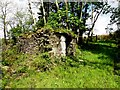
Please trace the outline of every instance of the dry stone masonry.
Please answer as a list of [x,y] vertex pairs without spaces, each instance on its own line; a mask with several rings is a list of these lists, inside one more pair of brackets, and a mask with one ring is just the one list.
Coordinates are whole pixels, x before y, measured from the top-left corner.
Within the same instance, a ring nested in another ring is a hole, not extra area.
[[19,37],[18,43],[19,49],[21,52],[28,53],[32,53],[41,52],[39,53],[47,52],[52,56],[56,56],[60,57],[58,56],[74,55],[75,51],[76,41],[76,37],[75,39],[72,35],[65,33],[54,32],[48,29],[41,29],[39,30],[35,33],[24,36]]

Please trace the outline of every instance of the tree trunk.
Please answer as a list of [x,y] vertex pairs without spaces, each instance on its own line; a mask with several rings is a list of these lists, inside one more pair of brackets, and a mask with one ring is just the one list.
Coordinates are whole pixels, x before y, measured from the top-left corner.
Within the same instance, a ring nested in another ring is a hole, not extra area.
[[43,11],[43,15],[44,25],[46,25],[46,20],[45,15],[45,11],[43,3],[43,0],[41,0],[41,3]]
[[58,12],[59,9],[58,0],[55,0],[57,9]]
[[31,6],[30,0],[28,0],[29,11],[31,15],[33,20],[33,24],[36,25],[36,20],[33,14]]
[[87,42],[88,43],[90,37],[90,33],[93,29],[97,20],[99,16],[102,12],[104,8],[104,6],[103,6],[99,13],[95,15],[93,23],[91,29],[89,30]]
[[66,28],[68,29],[69,25],[68,22],[68,7],[67,0],[65,0],[66,8],[66,24],[67,24]]
[[6,36],[7,38],[6,31],[6,23],[4,18],[4,30],[3,28],[4,34],[4,41],[7,46],[7,41]]
[[45,12],[45,16],[46,22],[47,23],[49,15],[50,9],[50,5],[51,5],[49,1],[49,0],[47,1],[49,2],[43,2]]
[[[94,19],[93,17],[94,11],[93,5],[92,4],[92,8],[91,19],[91,23],[93,23]],[[92,42],[93,31],[93,27],[91,30],[91,34],[90,39]]]
[[85,27],[87,15],[88,4],[86,2],[85,6],[85,10],[84,14],[85,12],[84,16],[84,20],[83,21]]
[[72,2],[71,3],[71,11],[73,15],[74,13],[74,4],[76,3]]
[[80,21],[82,21],[82,14],[83,4],[84,3],[80,2]]
[[[82,41],[82,35],[83,33],[81,29],[80,31],[80,26],[79,24],[78,35],[77,43],[82,44],[83,39]],[[81,23],[82,19],[82,15],[83,3],[81,1],[80,3],[79,6],[80,4],[80,9],[79,20]]]

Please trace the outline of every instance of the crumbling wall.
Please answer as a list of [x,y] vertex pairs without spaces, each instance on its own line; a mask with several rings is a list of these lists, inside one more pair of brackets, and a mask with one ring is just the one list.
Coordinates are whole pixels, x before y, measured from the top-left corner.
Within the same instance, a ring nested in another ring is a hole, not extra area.
[[69,35],[62,33],[56,33],[49,30],[38,30],[37,32],[26,36],[27,37],[23,37],[23,36],[19,38],[18,43],[20,51],[26,53],[35,53],[39,52],[41,53],[46,52],[50,52],[48,53],[52,56],[56,56],[60,57],[58,56],[74,55],[75,51],[75,47],[76,41],[75,43],[75,38],[73,38]]

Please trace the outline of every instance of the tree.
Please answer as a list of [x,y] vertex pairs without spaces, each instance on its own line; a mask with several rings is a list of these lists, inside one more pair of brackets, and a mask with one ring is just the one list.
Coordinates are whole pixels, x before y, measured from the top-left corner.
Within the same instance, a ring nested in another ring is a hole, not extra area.
[[[83,23],[82,24],[83,18],[83,12],[82,14],[83,10],[82,12],[83,8],[84,10],[82,2],[78,3],[80,2],[67,2],[67,0],[64,0],[64,2],[56,3],[52,3],[51,8],[50,14],[48,18],[48,24],[52,26],[52,27],[56,27],[56,28],[60,27],[68,29],[71,29],[73,32],[77,34],[78,33],[77,30],[78,29],[82,30],[80,31],[85,31],[84,28],[85,30]],[[87,12],[86,10],[86,14],[84,20],[85,21],[88,16]],[[78,35],[81,35],[82,37],[83,32],[82,32]]]
[[33,14],[32,7],[31,6],[31,2],[32,1],[28,0],[28,9],[31,15],[33,22],[34,27],[36,24],[36,20]]
[[7,38],[6,40],[7,36],[7,27],[8,21],[7,20],[8,14],[9,14],[11,10],[9,9],[11,9],[10,6],[11,2],[5,1],[4,2],[0,1],[0,10],[1,14],[0,12],[0,18],[2,22],[1,22],[3,26],[2,27],[4,34],[4,41],[7,46]]
[[[92,6],[91,10],[92,8],[91,13],[92,11],[91,17],[92,25],[90,29],[88,29],[89,33],[88,31],[88,36],[87,43],[89,39],[89,37],[92,42],[93,31],[95,24],[98,19],[98,16],[99,18],[100,14],[103,14],[101,13],[105,14],[109,13],[110,8],[110,4],[109,6],[107,2],[92,2],[91,5]],[[94,17],[93,14],[93,13],[95,13]],[[91,34],[91,35],[90,36],[90,34]]]
[[50,10],[52,6],[50,3],[52,3],[48,1],[50,0],[47,1],[49,2],[43,2],[45,1],[41,0],[38,2],[33,2],[36,3],[39,5],[39,12],[37,13],[38,15],[39,20],[38,21],[36,24],[37,27],[39,28],[44,26],[44,24],[45,26],[48,20]]
[[23,11],[23,9],[16,9],[18,10],[14,11],[14,15],[12,17],[10,22],[9,23],[9,24],[11,28],[9,31],[9,35],[12,40],[14,45],[17,43],[17,37],[18,39],[20,35],[34,31],[34,28],[32,27],[34,22],[32,15],[28,12]]
[[119,49],[120,47],[120,1],[118,1],[118,7],[114,8],[112,8],[112,13],[110,23],[112,24],[116,23],[118,28],[116,32],[115,30],[115,34],[114,32],[115,36],[116,40],[117,38],[118,44]]
[[[56,28],[62,27],[61,28],[69,29],[76,34],[77,34],[78,38],[77,37],[77,42],[78,44],[82,44],[82,37],[83,33],[87,30],[89,31],[88,35],[89,37],[91,32],[91,38],[93,33],[93,29],[98,18],[102,12],[106,13],[105,10],[109,8],[107,5],[107,3],[99,2],[91,2],[93,3],[89,2],[69,2],[66,0],[63,1],[65,2],[59,2],[59,4],[57,0],[55,2],[51,2],[51,6],[49,6],[50,10],[48,10],[47,5],[47,4],[48,3],[44,2],[45,15],[46,14],[45,16],[46,24],[49,24],[51,27]],[[86,28],[86,20],[90,17],[91,17],[93,24],[92,22],[92,27],[90,29]],[[44,21],[43,18],[44,14],[43,16],[43,8],[42,8],[43,6],[41,5],[39,16],[39,21],[40,23]],[[91,12],[92,10],[92,15],[90,15],[90,9],[92,9]],[[93,13],[95,13],[95,16],[93,16]],[[93,6],[92,7],[92,8],[89,7]],[[46,3],[46,7],[45,5]],[[48,14],[50,15],[47,15]],[[41,25],[42,27],[42,24]]]
[[117,0],[118,2],[118,7],[114,8],[111,8],[112,15],[109,17],[111,18],[110,23],[112,24],[116,23],[120,21],[120,1],[118,0]]
[[43,22],[43,26],[46,25],[46,19],[45,14],[46,14],[44,6],[45,6],[43,2],[43,0],[41,0],[41,4],[39,9],[40,11],[41,12],[37,14],[39,14],[39,20],[42,20]]
[[56,5],[57,9],[58,12],[59,9],[58,0],[55,0]]

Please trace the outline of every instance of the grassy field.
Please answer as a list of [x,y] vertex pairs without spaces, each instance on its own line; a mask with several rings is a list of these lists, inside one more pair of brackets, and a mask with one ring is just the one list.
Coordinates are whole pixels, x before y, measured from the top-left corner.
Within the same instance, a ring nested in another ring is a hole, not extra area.
[[115,74],[114,73],[114,62],[116,58],[116,46],[117,45],[112,42],[108,42],[101,41],[94,43],[89,43],[89,45],[83,45],[82,48],[77,49],[77,52],[76,57],[67,57],[60,59],[50,59],[47,53],[35,55],[21,54],[20,52],[19,54],[14,50],[16,49],[10,50],[5,51],[7,52],[3,52],[3,68],[2,87],[11,88],[120,88],[120,76]]

